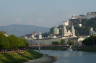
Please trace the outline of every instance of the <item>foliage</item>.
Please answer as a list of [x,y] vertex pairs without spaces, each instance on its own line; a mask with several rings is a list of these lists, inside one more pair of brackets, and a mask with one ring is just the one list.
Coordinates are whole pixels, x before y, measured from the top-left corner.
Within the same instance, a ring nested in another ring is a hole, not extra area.
[[82,42],[83,45],[90,46],[95,46],[96,44],[96,36],[91,36],[87,38]]
[[13,35],[11,35],[7,37],[4,35],[5,34],[0,32],[0,49],[15,49],[27,47],[28,45],[27,41],[25,39],[17,37]]
[[59,45],[59,42],[58,41],[54,41],[53,40],[52,45]]
[[64,45],[65,44],[65,40],[63,39],[59,40],[61,41],[53,41],[52,44],[55,45]]
[[63,45],[65,44],[65,40],[63,39],[61,39],[60,44]]
[[[72,19],[71,21],[73,24],[76,30],[76,34],[79,35],[84,35],[82,36],[87,35],[89,35],[89,31],[92,26],[96,32],[96,16],[95,18],[87,19],[82,19],[81,22],[80,21],[79,19]],[[80,23],[81,23],[82,23],[82,27],[79,26]]]
[[68,40],[68,43],[66,44],[73,45],[74,45],[74,41],[72,40]]

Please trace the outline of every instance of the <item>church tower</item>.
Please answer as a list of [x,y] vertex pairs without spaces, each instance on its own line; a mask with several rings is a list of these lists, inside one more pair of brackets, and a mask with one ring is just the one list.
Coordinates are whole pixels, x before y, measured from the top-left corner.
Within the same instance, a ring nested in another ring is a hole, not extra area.
[[63,37],[67,36],[67,29],[64,23],[63,26],[62,33],[63,31],[62,35]]
[[64,28],[64,36],[67,36],[67,30],[65,25]]
[[74,26],[72,24],[72,36],[75,37],[76,37],[75,30]]

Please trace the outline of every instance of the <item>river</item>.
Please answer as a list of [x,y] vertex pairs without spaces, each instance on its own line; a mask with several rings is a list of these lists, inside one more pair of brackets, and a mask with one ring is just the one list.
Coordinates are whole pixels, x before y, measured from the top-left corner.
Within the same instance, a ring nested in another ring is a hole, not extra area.
[[51,56],[56,56],[57,57],[57,61],[53,63],[96,63],[96,53],[89,52],[75,51],[70,50],[62,51],[48,50],[41,50],[40,52],[44,54],[47,54]]

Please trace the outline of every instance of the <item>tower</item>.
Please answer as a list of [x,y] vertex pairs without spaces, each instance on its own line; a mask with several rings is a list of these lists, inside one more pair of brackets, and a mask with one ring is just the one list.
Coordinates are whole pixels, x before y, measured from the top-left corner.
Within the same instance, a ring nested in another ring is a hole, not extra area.
[[63,33],[63,36],[67,36],[67,30],[65,25],[63,25],[63,30],[62,28],[63,32],[62,30]]
[[75,37],[76,37],[75,33],[75,29],[73,25],[72,26],[72,36]]

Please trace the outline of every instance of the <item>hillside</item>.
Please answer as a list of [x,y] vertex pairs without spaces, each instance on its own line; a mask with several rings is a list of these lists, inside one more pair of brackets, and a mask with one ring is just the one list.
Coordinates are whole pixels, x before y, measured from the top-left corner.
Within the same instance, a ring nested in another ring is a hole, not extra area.
[[31,25],[22,25],[15,24],[11,25],[5,26],[0,26],[0,31],[4,31],[8,33],[9,34],[15,34],[16,36],[20,36],[34,32],[48,32],[49,30],[50,29],[46,27],[42,27]]
[[[92,26],[96,32],[96,16],[95,18],[87,19],[83,19],[82,18],[81,23],[79,19],[71,20],[70,21],[74,26],[76,30],[76,34],[79,35],[89,35],[89,31]],[[82,25],[82,27],[79,27],[80,22]]]

